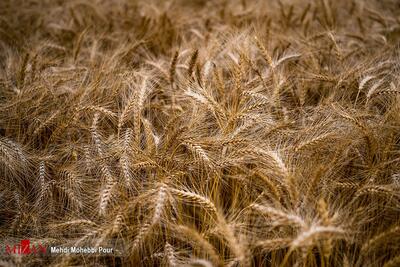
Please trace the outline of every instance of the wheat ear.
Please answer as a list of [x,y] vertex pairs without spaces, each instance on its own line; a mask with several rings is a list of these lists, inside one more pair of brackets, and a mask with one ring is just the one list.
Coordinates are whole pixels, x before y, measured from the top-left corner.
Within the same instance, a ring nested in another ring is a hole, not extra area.
[[189,203],[197,205],[203,208],[208,211],[213,215],[217,215],[217,209],[214,204],[211,200],[205,197],[195,193],[180,190],[176,189],[171,189],[171,193],[188,202]]

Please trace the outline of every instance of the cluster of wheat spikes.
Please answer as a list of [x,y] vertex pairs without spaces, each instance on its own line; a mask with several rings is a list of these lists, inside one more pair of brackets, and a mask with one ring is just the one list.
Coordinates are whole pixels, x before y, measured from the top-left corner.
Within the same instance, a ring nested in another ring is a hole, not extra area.
[[47,244],[97,246],[110,243],[122,249],[119,254],[9,255],[1,250],[0,265],[9,266],[280,266],[400,266],[400,6],[397,0],[294,0],[248,1],[122,0],[73,1],[53,0],[1,0],[0,9],[0,240],[29,239]]

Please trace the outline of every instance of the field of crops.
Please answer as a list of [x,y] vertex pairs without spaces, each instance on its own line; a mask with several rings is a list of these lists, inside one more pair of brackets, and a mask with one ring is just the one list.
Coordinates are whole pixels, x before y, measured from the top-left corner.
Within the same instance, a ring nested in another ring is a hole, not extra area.
[[228,266],[233,267],[270,266],[353,267],[400,267],[400,2],[395,0],[185,0],[0,0],[0,266]]

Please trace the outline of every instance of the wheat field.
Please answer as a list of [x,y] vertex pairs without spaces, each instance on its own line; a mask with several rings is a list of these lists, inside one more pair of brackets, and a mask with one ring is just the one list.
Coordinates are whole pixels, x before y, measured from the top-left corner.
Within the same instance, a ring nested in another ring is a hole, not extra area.
[[[291,266],[400,267],[400,3],[395,0],[210,0],[145,0],[1,0],[0,8],[0,266],[225,266],[236,267],[265,266]],[[54,253],[22,255],[8,252],[4,244],[25,239],[50,245],[95,247],[110,244],[117,250],[113,254]]]

